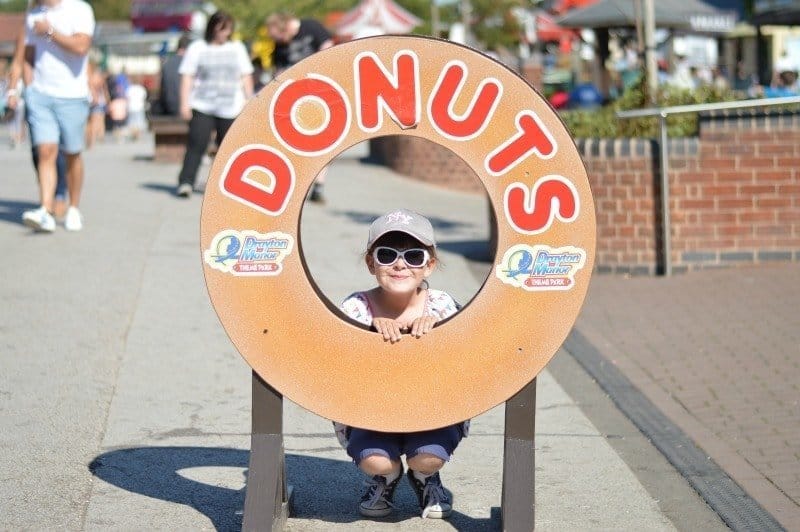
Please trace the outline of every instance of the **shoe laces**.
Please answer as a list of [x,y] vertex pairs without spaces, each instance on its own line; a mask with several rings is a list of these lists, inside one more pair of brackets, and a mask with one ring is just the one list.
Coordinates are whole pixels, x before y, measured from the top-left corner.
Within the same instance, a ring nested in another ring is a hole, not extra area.
[[366,479],[364,483],[369,488],[362,499],[362,502],[369,507],[375,507],[378,503],[383,502],[388,506],[393,508],[394,506],[388,498],[389,487],[387,485],[385,477],[378,475],[374,476],[374,477]]
[[423,501],[425,501],[425,507],[422,513],[422,518],[426,518],[428,513],[434,508],[441,509],[441,502],[448,502],[448,498],[445,492],[438,475],[434,475],[427,480],[423,489]]

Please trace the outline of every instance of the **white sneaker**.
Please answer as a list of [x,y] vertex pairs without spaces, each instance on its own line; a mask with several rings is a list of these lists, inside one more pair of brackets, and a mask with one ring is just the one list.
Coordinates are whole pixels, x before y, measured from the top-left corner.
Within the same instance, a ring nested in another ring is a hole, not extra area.
[[180,197],[186,198],[190,197],[193,191],[193,187],[187,183],[181,183],[177,188],[176,195]]
[[23,213],[22,218],[24,224],[38,232],[53,232],[55,229],[55,220],[51,214],[43,206],[36,209],[28,210]]
[[82,230],[83,226],[82,216],[80,212],[77,207],[71,206],[67,209],[64,221],[64,226],[67,231],[78,231]]

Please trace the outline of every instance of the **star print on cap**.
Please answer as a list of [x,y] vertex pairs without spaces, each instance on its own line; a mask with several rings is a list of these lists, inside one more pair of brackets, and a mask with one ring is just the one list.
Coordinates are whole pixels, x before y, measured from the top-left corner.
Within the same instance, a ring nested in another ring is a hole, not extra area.
[[396,231],[405,233],[413,237],[426,246],[435,246],[434,230],[430,221],[425,217],[418,213],[405,209],[401,209],[383,215],[375,220],[370,227],[367,249],[371,248],[376,241],[382,236],[390,232]]

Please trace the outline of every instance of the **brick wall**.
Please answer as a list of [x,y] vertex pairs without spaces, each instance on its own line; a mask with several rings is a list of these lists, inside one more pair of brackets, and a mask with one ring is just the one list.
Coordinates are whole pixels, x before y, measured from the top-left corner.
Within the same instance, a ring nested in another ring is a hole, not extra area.
[[[708,115],[702,116],[699,138],[671,139],[669,148],[670,240],[673,271],[778,261],[800,261],[800,113],[769,112]],[[576,143],[586,165],[596,205],[598,238],[596,266],[600,272],[651,274],[663,271],[659,147],[655,141],[640,139],[578,139]],[[383,155],[385,162],[395,170],[413,177],[452,188],[481,191],[477,178],[463,176],[473,174],[462,160],[446,149],[431,142],[411,137],[388,137],[377,141],[374,153]]]

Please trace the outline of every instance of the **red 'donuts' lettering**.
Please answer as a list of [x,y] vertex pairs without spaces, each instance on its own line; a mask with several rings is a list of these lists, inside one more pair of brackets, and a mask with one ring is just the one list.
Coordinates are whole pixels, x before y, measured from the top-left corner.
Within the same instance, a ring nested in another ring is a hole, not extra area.
[[370,52],[359,54],[355,61],[356,97],[356,109],[360,127],[368,132],[380,129],[383,118],[381,112],[383,108],[400,127],[406,129],[418,124],[420,117],[420,94],[418,60],[415,54],[405,50],[397,53],[394,58],[394,74],[390,74],[374,53]]
[[516,115],[517,134],[488,155],[485,161],[485,167],[491,175],[499,176],[510,170],[534,152],[540,159],[548,159],[554,156],[557,150],[555,140],[544,124],[533,111],[525,110]]
[[578,215],[580,206],[578,192],[574,185],[562,176],[552,175],[543,178],[536,182],[531,190],[523,183],[513,183],[506,188],[504,200],[504,205],[507,220],[516,231],[526,234],[536,234],[546,231],[551,225],[555,218],[566,223],[574,221]]
[[[256,145],[250,145],[240,149],[231,157],[221,175],[220,182],[220,188],[223,194],[239,202],[272,216],[276,216],[282,213],[292,193],[295,182],[294,168],[284,155],[268,146]],[[269,185],[265,185],[253,179],[248,177],[253,172],[263,172],[271,176],[272,181]]]
[[445,66],[438,80],[429,103],[428,113],[433,126],[442,135],[457,140],[467,140],[475,137],[483,131],[489,122],[499,102],[502,91],[502,87],[498,80],[491,78],[484,79],[478,87],[465,113],[461,115],[456,115],[453,109],[456,99],[461,93],[465,84],[467,71],[466,65],[460,61],[452,61]]
[[[273,129],[277,137],[289,150],[301,155],[320,155],[328,152],[339,144],[348,131],[350,123],[350,112],[348,100],[341,87],[334,81],[319,75],[310,75],[304,79],[287,81],[278,91],[271,105],[270,114]],[[299,105],[318,105],[324,108],[325,119],[320,126],[313,129],[304,127],[297,120]]]

